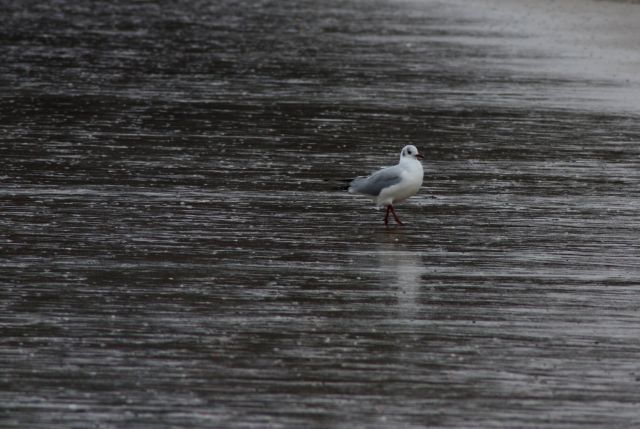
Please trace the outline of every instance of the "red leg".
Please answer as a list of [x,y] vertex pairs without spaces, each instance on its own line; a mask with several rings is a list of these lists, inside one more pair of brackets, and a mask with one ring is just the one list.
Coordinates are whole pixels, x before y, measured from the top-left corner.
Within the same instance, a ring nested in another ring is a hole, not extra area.
[[384,219],[384,224],[386,225],[388,224],[388,220],[390,209],[391,206],[389,204],[386,209],[386,213]]
[[395,220],[399,225],[403,225],[403,224],[398,217],[392,205],[389,205],[388,208],[388,210],[390,210]]

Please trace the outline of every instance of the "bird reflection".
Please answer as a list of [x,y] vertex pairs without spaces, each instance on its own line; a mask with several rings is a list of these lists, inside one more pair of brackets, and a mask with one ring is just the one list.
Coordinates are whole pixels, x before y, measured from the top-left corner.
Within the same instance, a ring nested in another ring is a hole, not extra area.
[[390,239],[380,244],[377,249],[376,254],[380,271],[384,277],[384,282],[389,285],[395,287],[397,293],[399,312],[407,317],[412,317],[415,313],[418,307],[417,301],[420,283],[420,279],[425,270],[419,252],[408,250],[403,250],[399,245],[397,238],[391,236]]

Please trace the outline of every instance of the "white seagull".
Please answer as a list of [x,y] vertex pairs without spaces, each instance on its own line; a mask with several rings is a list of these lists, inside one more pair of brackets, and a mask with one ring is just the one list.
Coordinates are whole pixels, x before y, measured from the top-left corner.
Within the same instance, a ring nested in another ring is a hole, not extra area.
[[420,160],[424,158],[414,145],[407,145],[401,150],[400,160],[397,165],[381,169],[367,177],[358,177],[351,181],[348,189],[349,193],[359,193],[372,197],[378,207],[386,206],[386,211],[384,222],[387,226],[390,211],[398,225],[403,225],[394,209],[393,204],[403,201],[417,193],[423,182],[423,168]]

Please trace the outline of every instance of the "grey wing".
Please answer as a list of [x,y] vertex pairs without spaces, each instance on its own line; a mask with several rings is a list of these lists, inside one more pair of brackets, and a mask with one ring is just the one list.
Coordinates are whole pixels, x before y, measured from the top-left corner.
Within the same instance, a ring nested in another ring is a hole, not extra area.
[[367,177],[359,177],[355,179],[350,183],[349,192],[355,192],[377,197],[383,189],[394,185],[400,182],[402,179],[401,175],[402,169],[397,166],[393,166],[381,170]]

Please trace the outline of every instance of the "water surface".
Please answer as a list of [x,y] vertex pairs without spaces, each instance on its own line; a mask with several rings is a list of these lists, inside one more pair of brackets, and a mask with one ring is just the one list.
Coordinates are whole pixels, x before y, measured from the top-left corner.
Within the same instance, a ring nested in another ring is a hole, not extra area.
[[[606,33],[623,39],[624,25],[603,28],[596,17],[624,24],[639,6],[605,2],[541,2],[537,8],[501,1],[441,3],[428,1],[214,2],[76,4],[72,2],[7,2],[0,21],[2,51],[0,121],[1,280],[0,301],[0,426],[10,428],[93,427],[285,428],[294,427],[628,427],[639,423],[640,341],[639,133],[633,49],[608,50]],[[396,209],[407,226],[386,228],[371,202],[339,190],[340,181],[396,162],[401,147],[412,142],[427,155],[422,193]],[[580,17],[593,37],[581,34]]]

